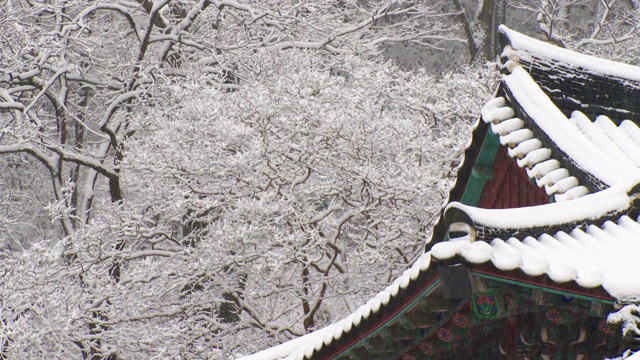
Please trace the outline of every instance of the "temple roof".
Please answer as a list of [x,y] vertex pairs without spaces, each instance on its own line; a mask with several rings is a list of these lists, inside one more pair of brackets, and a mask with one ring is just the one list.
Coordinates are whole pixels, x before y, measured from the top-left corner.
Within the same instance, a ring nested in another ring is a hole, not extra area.
[[[640,277],[629,274],[640,274],[640,221],[640,129],[637,124],[640,117],[640,68],[583,55],[526,37],[502,26],[504,50],[501,60],[502,80],[497,96],[486,104],[458,174],[458,179],[423,255],[393,283],[346,318],[337,323],[243,359],[305,359],[330,358],[369,335],[379,326],[398,314],[429,287],[436,276],[434,264],[460,262],[469,267],[491,267],[492,271],[516,273],[524,279],[545,277],[552,283],[586,289],[601,289],[604,296],[623,304],[640,304]],[[496,136],[520,168],[526,169],[526,174],[554,200],[549,204],[509,209],[483,209],[461,202],[483,140],[489,135]]]
[[398,298],[411,284],[417,282],[421,274],[431,268],[431,253],[427,252],[420,256],[411,267],[407,270],[390,285],[346,318],[336,323],[301,337],[292,340],[285,343],[241,359],[244,360],[257,360],[280,359],[294,360],[311,359],[318,351],[339,339],[344,335],[350,333],[363,326],[366,320],[373,317],[372,315],[380,312],[391,303],[394,298]]
[[624,215],[613,221],[608,221],[599,226],[595,225],[588,225],[583,228],[577,227],[570,231],[542,232],[537,236],[512,236],[496,237],[488,241],[476,240],[469,236],[435,244],[431,251],[432,259],[445,260],[459,256],[470,264],[483,264],[489,262],[498,269],[503,271],[520,270],[525,274],[534,277],[546,274],[553,281],[561,284],[572,281],[585,288],[593,288],[601,286],[612,296],[622,302],[635,302],[640,300],[640,277],[629,274],[637,274],[640,269],[638,258],[640,251],[640,223]]

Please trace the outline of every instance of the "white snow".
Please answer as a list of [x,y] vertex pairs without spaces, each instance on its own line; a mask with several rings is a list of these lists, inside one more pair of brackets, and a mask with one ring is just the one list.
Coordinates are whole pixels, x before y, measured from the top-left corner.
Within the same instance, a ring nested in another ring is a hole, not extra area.
[[508,149],[508,153],[510,157],[515,158],[522,158],[527,154],[542,147],[542,142],[537,139],[530,139],[520,143],[516,147],[512,149]]
[[365,304],[359,307],[355,312],[344,319],[336,323],[308,334],[273,347],[248,356],[243,357],[237,360],[275,360],[279,359],[294,360],[300,360],[305,357],[311,357],[314,352],[320,350],[324,345],[328,345],[335,340],[339,339],[343,333],[348,332],[355,326],[359,325],[363,319],[367,318],[373,313],[377,313],[380,309],[382,305],[388,304],[392,296],[397,295],[400,289],[403,289],[409,286],[411,280],[416,280],[420,273],[427,270],[431,263],[431,252],[426,252],[417,259],[412,266],[383,291],[379,293]]
[[549,265],[547,261],[529,246],[526,244],[532,241],[537,243],[537,240],[531,237],[527,237],[522,242],[515,238],[511,238],[506,242],[521,254],[523,260],[520,269],[530,276],[538,276],[546,273],[549,269]]
[[[471,234],[475,232],[475,229],[468,224],[463,222],[456,222],[451,224],[450,223],[448,230],[450,232],[460,232],[462,233]],[[474,239],[469,239],[472,240]]]
[[[620,324],[622,330],[622,334],[625,338],[629,335],[629,337],[633,339],[637,339],[640,335],[640,328],[638,327],[640,320],[640,305],[636,304],[626,304],[616,311],[608,315],[607,319],[607,323],[612,324]],[[628,334],[630,331],[632,334]]]
[[453,240],[441,242],[436,244],[432,247],[431,252],[432,256],[437,259],[448,259],[454,256],[459,253],[462,248],[471,244],[471,242],[468,236],[467,236]]
[[637,352],[625,358],[625,360],[640,360],[640,351],[638,352]]
[[500,141],[502,145],[514,145],[512,147],[521,143],[524,141],[534,138],[534,133],[530,130],[525,128],[525,129],[516,130],[510,133],[500,137]]
[[589,226],[586,232],[575,230],[571,232],[570,237],[565,235],[560,239],[563,244],[571,248],[572,252],[572,261],[576,262],[581,261],[591,270],[594,276],[602,276],[602,286],[610,294],[619,300],[640,299],[640,277],[636,276],[640,271],[640,263],[637,259],[637,255],[640,251],[640,242],[637,235],[640,225],[624,215],[616,222],[607,222],[602,227]]
[[[579,167],[592,174],[608,185],[612,185],[621,181],[630,181],[634,183],[640,181],[640,169],[622,169],[616,166],[618,162],[612,160],[604,151],[593,144],[550,100],[521,66],[513,69],[512,73],[503,78],[512,93],[524,110],[549,137],[555,144],[577,163]],[[524,165],[535,164],[537,159],[528,159]]]
[[545,189],[548,194],[553,194],[558,193],[562,194],[575,187],[579,186],[579,182],[576,177],[570,176],[558,181],[550,186],[545,186]]
[[[579,259],[573,258],[574,254],[564,246],[555,238],[548,234],[544,234],[538,238],[538,243],[541,249],[541,252],[549,263],[549,270],[547,273],[552,280],[561,283],[577,279],[578,274],[577,263],[579,263]],[[573,261],[565,261],[570,258]]]
[[557,168],[557,169],[550,171],[539,179],[536,180],[537,185],[541,187],[544,186],[549,186],[562,179],[569,177],[569,171],[564,168]]
[[[620,63],[574,52],[570,50],[561,48],[523,35],[516,32],[501,24],[499,30],[507,35],[514,50],[523,50],[537,57],[547,58],[555,60],[574,68],[581,68],[604,75],[613,76],[635,81],[640,81],[640,68],[635,66]],[[519,56],[526,56],[526,53],[518,53]],[[502,55],[509,57],[509,52]]]
[[546,161],[539,163],[527,171],[529,176],[533,178],[540,179],[552,171],[558,169],[560,166],[559,160],[551,159]]
[[626,350],[623,355],[619,357],[609,359],[609,358],[605,360],[640,360],[640,351],[633,353],[629,350]]
[[600,226],[591,225],[585,230],[575,229],[568,233],[562,231],[555,234],[543,234],[537,238],[528,236],[521,240],[512,237],[507,240],[496,238],[489,243],[482,241],[458,241],[454,244],[440,243],[434,246],[439,248],[439,259],[443,260],[459,255],[471,263],[480,264],[490,261],[500,270],[507,271],[519,269],[530,276],[548,275],[554,282],[561,283],[572,281],[585,288],[603,287],[613,297],[622,301],[640,301],[640,277],[635,275],[640,273],[640,262],[636,259],[640,251],[640,239],[637,235],[640,231],[640,224],[626,216],[622,216],[615,222],[609,221]]
[[512,132],[523,128],[524,124],[523,120],[517,118],[508,119],[503,121],[499,124],[492,124],[491,127],[492,130],[495,134],[503,136],[508,134]]
[[[508,114],[508,110],[499,111],[499,109],[506,108],[506,102],[504,98],[500,97],[497,97],[490,100],[485,104],[481,110],[481,114],[484,121],[487,123],[505,120],[509,117],[505,117],[499,116],[507,112]],[[513,118],[513,115],[509,116]],[[513,112],[513,110],[510,111]]]
[[622,163],[623,161],[623,166],[627,166],[632,167],[633,164],[636,167],[640,166],[640,146],[631,138],[627,132],[619,128],[606,116],[599,116],[594,123],[603,133],[607,135],[610,140],[620,149],[621,149],[619,157],[613,154],[615,158],[619,158]]
[[484,263],[490,260],[493,254],[493,249],[487,242],[481,241],[476,241],[460,249],[460,255],[464,258],[471,263],[478,264]]
[[482,113],[486,111],[489,111],[495,108],[505,107],[506,105],[506,100],[502,97],[494,97],[485,103],[485,104],[481,110],[481,114]]
[[485,209],[473,207],[456,202],[452,202],[447,206],[445,211],[451,208],[456,208],[462,210],[473,220],[475,224],[488,226],[501,229],[521,229],[535,227],[545,227],[595,219],[599,218],[604,214],[623,211],[629,208],[630,200],[625,187],[616,186],[575,199],[569,202],[559,202],[536,206],[510,209]]
[[625,136],[628,142],[632,142],[626,133],[615,126],[608,117],[599,117],[594,123],[581,112],[574,111],[570,119],[596,147],[600,148],[610,157],[610,161],[618,168],[637,168],[637,164],[630,160],[628,154],[635,154],[640,152],[640,149],[634,149],[635,145],[630,143],[628,146],[629,150],[622,150],[619,144]]
[[551,150],[546,148],[540,148],[529,153],[522,159],[518,159],[517,162],[518,166],[525,168],[530,168],[541,162],[546,160],[550,158],[552,154]]
[[[640,180],[640,168],[633,161],[640,163],[640,144],[630,133],[640,139],[640,132],[635,125],[626,124],[624,130],[616,127],[604,117],[593,123],[581,112],[574,112],[570,120],[557,108],[520,66],[503,79],[516,99],[537,125],[568,155],[576,161],[578,167],[595,176],[608,185],[623,181],[628,188]],[[510,157],[517,159],[518,166],[526,169],[529,176],[535,178],[537,186],[544,187],[547,194],[556,196],[558,202],[567,201],[581,197],[589,193],[588,189],[580,183],[576,177],[572,177],[568,170],[560,167],[560,163],[556,159],[552,159],[552,151],[544,146],[531,130],[526,128],[523,121],[517,118],[510,118],[514,113],[503,97],[490,100],[482,109],[483,120],[491,123],[492,129],[500,138],[501,144],[508,146],[508,153]],[[621,139],[622,144],[618,146],[614,139]]]
[[493,254],[491,258],[491,262],[499,269],[504,271],[508,271],[516,269],[521,265],[523,261],[522,256],[518,251],[509,245],[501,239],[497,238],[490,242],[493,249]]
[[590,192],[589,191],[586,187],[582,186],[578,186],[569,190],[562,194],[555,194],[555,201],[560,202],[572,200],[583,196],[588,194]]
[[515,114],[513,109],[509,107],[495,107],[497,108],[492,108],[488,110],[482,109],[482,117],[485,122],[495,123],[499,123],[510,118],[513,118]]
[[639,271],[638,266],[631,266],[631,264],[620,264],[620,265],[608,270],[604,276],[602,287],[612,296],[621,301],[640,301],[640,277],[636,275]]
[[636,124],[629,120],[625,120],[620,124],[619,128],[627,133],[633,140],[637,145],[640,145],[640,129]]

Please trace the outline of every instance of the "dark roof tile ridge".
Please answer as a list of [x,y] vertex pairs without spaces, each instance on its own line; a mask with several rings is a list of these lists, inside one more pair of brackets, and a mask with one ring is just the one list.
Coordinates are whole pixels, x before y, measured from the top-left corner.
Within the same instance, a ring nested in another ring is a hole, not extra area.
[[529,58],[533,57],[544,58],[564,63],[573,68],[578,68],[603,75],[616,77],[640,83],[640,67],[579,53],[569,49],[559,47],[527,36],[510,29],[504,25],[500,25],[499,32],[506,39],[505,49],[503,56],[507,58],[515,57],[518,58]]
[[635,213],[638,201],[640,185],[630,184],[621,184],[568,201],[527,207],[502,209],[485,209],[453,202],[448,205],[445,210],[445,221],[450,230],[452,224],[465,223],[474,231],[470,232],[475,239],[490,240],[497,237],[504,238],[514,237],[538,236],[544,233],[554,233],[560,231],[568,231],[593,224],[599,224],[626,214]]
[[571,121],[562,113],[522,67],[518,66],[512,70],[511,74],[503,76],[505,95],[518,116],[524,122],[526,127],[531,128],[538,139],[542,141],[545,147],[558,152],[553,157],[560,162],[592,192],[611,186],[617,183],[640,178],[640,169],[636,167],[630,169],[624,167],[622,163],[599,148]]

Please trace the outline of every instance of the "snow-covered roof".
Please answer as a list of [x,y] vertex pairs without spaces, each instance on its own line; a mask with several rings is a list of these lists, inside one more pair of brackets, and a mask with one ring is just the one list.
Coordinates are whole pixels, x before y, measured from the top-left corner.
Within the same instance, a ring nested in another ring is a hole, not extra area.
[[570,228],[575,224],[597,223],[601,220],[607,220],[613,216],[629,212],[637,195],[633,192],[629,193],[627,189],[621,186],[616,186],[602,191],[584,196],[571,201],[559,202],[536,206],[507,209],[484,209],[453,202],[448,205],[445,210],[445,217],[454,212],[463,212],[472,222],[471,226],[486,227],[507,231],[517,231],[527,229],[539,229]]
[[[640,101],[635,99],[607,107],[606,98],[598,94],[581,99],[571,76],[562,80],[574,91],[568,96],[557,95],[558,89],[550,89],[554,84],[547,82],[543,87],[536,78],[541,70],[560,68],[568,75],[567,69],[583,71],[596,76],[618,78],[612,86],[640,87],[640,68],[585,56],[538,41],[501,27],[500,31],[508,40],[503,56],[501,93],[482,109],[482,120],[508,149],[508,154],[556,201],[545,205],[511,209],[483,209],[459,203],[460,193],[450,197],[439,223],[456,233],[464,230],[467,235],[446,240],[442,234],[435,232],[441,238],[433,238],[427,251],[400,277],[355,312],[339,322],[299,338],[241,359],[308,359],[343,340],[347,334],[356,341],[366,319],[383,312],[398,311],[388,308],[401,305],[392,299],[403,296],[404,290],[425,279],[421,276],[432,268],[431,263],[455,260],[467,263],[469,267],[492,266],[496,271],[517,272],[530,277],[546,276],[556,284],[572,283],[584,289],[602,288],[613,298],[623,303],[640,303],[640,276],[629,274],[640,274],[640,218],[640,129],[636,122],[618,118],[623,114],[640,114]],[[477,142],[483,142],[481,131],[474,131],[474,138],[465,155],[478,150]],[[473,163],[466,159],[459,177],[468,176]],[[532,75],[533,62],[544,62],[544,67],[536,67],[537,75]],[[464,185],[459,178],[453,193]],[[616,119],[593,113],[600,110]],[[591,106],[589,99],[595,99],[597,106]]]
[[501,57],[503,71],[510,71],[515,67],[522,66],[535,78],[537,85],[563,109],[568,111],[579,110],[590,116],[606,115],[612,118],[616,124],[625,119],[640,121],[640,104],[637,100],[640,96],[640,71],[637,67],[578,53],[530,38],[509,29],[502,25],[499,30],[503,51]]
[[637,352],[633,354],[626,354],[623,356],[617,359],[612,359],[615,360],[636,360],[640,360],[640,352]]
[[[617,158],[614,154],[606,152],[607,148],[599,148],[575,123],[581,119],[590,122],[585,115],[577,111],[572,112],[571,121],[553,104],[549,98],[535,83],[529,74],[521,67],[516,67],[509,75],[502,77],[504,82],[523,112],[531,118],[530,125],[540,129],[545,136],[560,150],[576,163],[579,168],[591,174],[608,186],[625,181],[635,182],[640,179],[640,169],[634,164],[629,168],[624,167],[627,158],[640,158],[640,154],[631,152],[627,153],[617,152],[624,157]],[[517,145],[521,147],[512,149],[511,154],[517,157],[522,154],[526,157],[538,147],[542,148],[543,144],[538,141],[543,139],[529,139]],[[632,144],[637,148],[639,144]],[[531,163],[537,162],[535,158]],[[635,131],[639,131],[636,125]],[[621,134],[617,130],[616,135]]]
[[601,286],[612,296],[622,302],[640,301],[640,277],[629,274],[640,274],[640,263],[637,258],[640,253],[640,222],[625,215],[614,221],[608,221],[599,226],[589,225],[583,229],[579,227],[570,230],[553,233],[543,233],[536,237],[531,236],[521,237],[495,238],[488,241],[476,240],[469,236],[435,244],[430,252],[435,260],[446,260],[458,256],[472,264],[492,263],[497,269],[504,271],[520,270],[525,274],[534,277],[547,274],[552,281],[563,283],[573,281],[585,288],[593,288]]
[[343,334],[348,333],[360,325],[363,320],[380,311],[381,308],[388,304],[392,298],[397,296],[402,289],[406,289],[412,281],[416,281],[421,273],[429,269],[431,262],[431,254],[428,251],[419,257],[414,263],[411,268],[407,270],[390,285],[367,302],[346,318],[336,323],[323,328],[306,335],[246,357],[241,358],[240,360],[274,360],[278,359],[295,360],[309,359],[324,346],[327,346],[336,340],[340,339]]
[[579,53],[544,42],[527,36],[510,29],[504,25],[499,26],[499,32],[503,34],[508,38],[509,46],[505,47],[504,55],[509,56],[515,56],[519,59],[526,58],[539,58],[550,59],[565,64],[570,67],[582,70],[601,74],[607,76],[617,77],[627,80],[640,81],[640,72],[638,67]]

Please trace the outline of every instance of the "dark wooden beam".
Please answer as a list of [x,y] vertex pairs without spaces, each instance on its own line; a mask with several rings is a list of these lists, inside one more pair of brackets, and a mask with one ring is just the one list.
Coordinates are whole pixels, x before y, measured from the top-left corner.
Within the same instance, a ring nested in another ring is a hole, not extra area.
[[468,299],[471,294],[471,285],[468,271],[466,266],[461,263],[447,265],[443,264],[438,264],[438,270],[441,280],[444,299]]
[[432,312],[428,312],[420,308],[416,308],[411,311],[404,314],[398,319],[398,324],[405,328],[405,329],[412,330],[424,328],[428,328],[438,323],[439,319],[438,313]]
[[[403,324],[400,323],[400,320],[393,324],[388,326],[380,333],[383,338],[388,341],[394,341],[412,339],[420,335],[420,327],[415,327],[407,321],[403,319]],[[403,318],[406,317],[404,314]]]
[[380,333],[365,340],[363,344],[365,349],[371,354],[390,353],[394,353],[405,348],[410,342],[405,340],[389,341],[385,340]]

